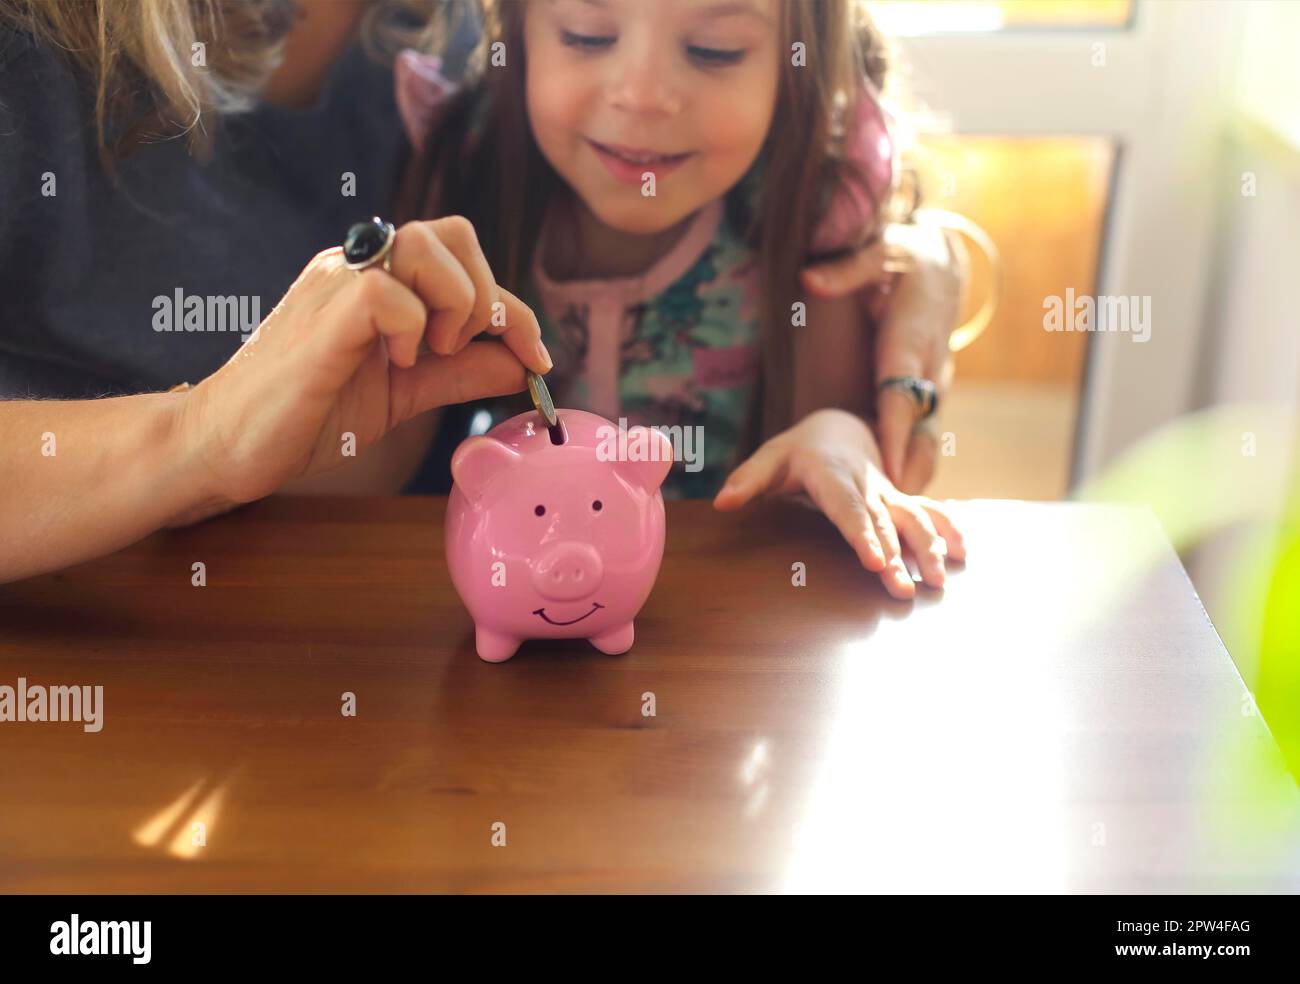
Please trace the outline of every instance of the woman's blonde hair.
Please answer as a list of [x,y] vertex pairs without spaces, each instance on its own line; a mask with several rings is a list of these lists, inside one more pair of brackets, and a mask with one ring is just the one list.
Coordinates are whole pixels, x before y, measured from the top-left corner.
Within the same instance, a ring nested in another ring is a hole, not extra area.
[[[285,38],[297,13],[293,0],[0,0],[0,21],[66,53],[92,82],[98,148],[106,163],[148,140],[188,134],[193,149],[203,154],[211,144],[205,122],[210,116],[247,110],[280,61]],[[439,36],[441,0],[374,0],[362,23],[362,39],[371,55],[380,59],[390,58],[403,47],[432,48]]]

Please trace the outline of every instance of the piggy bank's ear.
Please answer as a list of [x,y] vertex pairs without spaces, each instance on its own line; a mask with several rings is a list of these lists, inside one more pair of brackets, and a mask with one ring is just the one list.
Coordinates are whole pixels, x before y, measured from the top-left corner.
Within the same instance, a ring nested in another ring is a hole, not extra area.
[[671,441],[659,430],[638,425],[628,429],[626,441],[628,458],[641,460],[619,460],[616,465],[617,472],[634,485],[653,491],[661,486],[672,466],[674,453]]
[[472,502],[477,502],[493,478],[516,464],[522,456],[495,438],[484,436],[474,436],[464,441],[452,455],[451,470],[455,483]]

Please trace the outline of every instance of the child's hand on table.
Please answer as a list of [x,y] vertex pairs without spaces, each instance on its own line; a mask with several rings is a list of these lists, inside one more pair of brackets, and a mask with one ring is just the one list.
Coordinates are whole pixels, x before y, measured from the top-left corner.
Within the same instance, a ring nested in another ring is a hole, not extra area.
[[961,562],[966,557],[962,537],[942,507],[931,499],[900,493],[882,472],[880,451],[868,425],[857,416],[839,409],[822,409],[808,415],[796,425],[767,441],[731,474],[713,502],[716,508],[727,511],[738,509],[759,495],[806,492],[820,510],[835,524],[867,570],[880,573],[884,588],[895,598],[911,599],[916,588],[900,554],[900,537],[915,556],[924,583],[940,589],[945,583],[945,556]]

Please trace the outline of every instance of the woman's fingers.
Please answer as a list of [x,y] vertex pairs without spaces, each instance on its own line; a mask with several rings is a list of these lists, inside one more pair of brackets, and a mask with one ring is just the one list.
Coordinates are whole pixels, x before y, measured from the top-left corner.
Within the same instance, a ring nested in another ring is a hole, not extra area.
[[329,300],[328,315],[307,336],[308,345],[316,346],[316,363],[325,373],[325,381],[334,388],[341,386],[349,379],[372,349],[377,336],[384,338],[389,360],[399,366],[409,366],[415,363],[425,324],[426,310],[419,298],[406,286],[379,270],[367,270],[359,274],[349,271],[342,273],[351,280]]
[[787,469],[788,453],[783,443],[770,441],[760,447],[755,453],[732,472],[714,499],[714,507],[723,511],[736,510],[768,490],[783,484]]
[[392,275],[411,287],[429,309],[425,334],[429,350],[444,357],[462,350],[475,336],[485,331],[498,336],[525,366],[540,374],[551,370],[553,363],[540,338],[540,327],[534,313],[514,295],[497,285],[470,222],[462,217],[452,216],[426,222],[412,222],[399,230],[393,248]]
[[[457,350],[462,330],[471,319],[479,302],[475,281],[462,263],[443,242],[430,222],[410,222],[398,230],[391,252],[392,276],[415,291],[428,310],[425,334],[429,350],[448,356]],[[487,299],[488,311],[494,298],[494,294]]]
[[877,430],[883,469],[887,478],[901,488],[905,481],[904,467],[906,452],[912,431],[917,419],[917,405],[906,392],[896,387],[889,387],[878,391],[876,399]]
[[553,366],[551,358],[541,339],[540,326],[534,313],[526,304],[504,288],[498,288],[503,313],[501,318],[492,317],[486,329],[490,334],[498,335],[505,344],[526,367],[540,374],[548,373]]
[[472,224],[463,216],[450,216],[427,222],[442,243],[456,259],[469,276],[475,292],[474,302],[468,317],[460,326],[451,351],[458,351],[476,335],[488,328],[493,312],[493,305],[500,299],[499,290],[487,260],[483,253]]
[[896,484],[899,491],[909,494],[918,494],[929,484],[936,470],[938,451],[938,439],[932,430],[924,423],[913,429],[908,442],[900,479]]
[[[893,248],[903,250],[909,257],[910,269],[895,282],[887,310],[877,332],[876,355],[877,383],[893,376],[914,376],[934,382],[942,399],[950,378],[949,338],[959,315],[964,284],[944,231],[934,226],[897,224],[886,227],[885,238]],[[879,422],[878,437],[887,476],[899,488],[907,485],[904,463],[911,431],[919,412],[914,402],[899,389],[879,390],[876,403]]]
[[864,287],[886,281],[891,274],[891,263],[884,244],[880,239],[843,257],[806,267],[801,272],[802,284],[817,297],[838,297],[850,294]]
[[898,303],[908,295],[908,278],[904,277],[895,293],[895,300],[879,330],[876,345],[876,401],[877,420],[876,433],[886,477],[897,486],[903,481],[904,461],[910,438],[918,417],[917,403],[907,391],[896,386],[880,388],[879,383],[894,377],[930,378],[929,354],[930,340],[928,331],[916,330],[925,322],[911,320],[914,316],[909,305]]
[[916,559],[919,570],[925,583],[935,588],[943,588],[946,579],[945,558],[947,550],[944,540],[937,531],[928,513],[911,497],[901,497],[889,503],[891,515],[902,537],[907,543]]

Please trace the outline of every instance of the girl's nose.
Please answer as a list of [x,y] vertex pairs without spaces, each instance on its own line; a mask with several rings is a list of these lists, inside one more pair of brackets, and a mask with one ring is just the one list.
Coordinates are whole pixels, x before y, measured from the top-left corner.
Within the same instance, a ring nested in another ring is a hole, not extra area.
[[632,51],[614,65],[610,91],[610,102],[613,107],[633,114],[671,116],[681,111],[683,102],[680,87],[676,84],[670,60],[652,51]]

